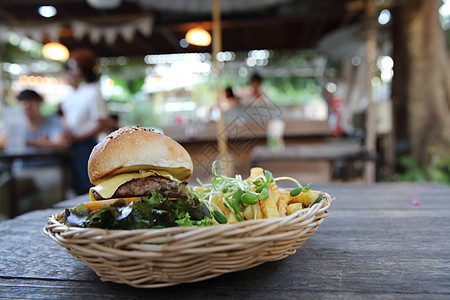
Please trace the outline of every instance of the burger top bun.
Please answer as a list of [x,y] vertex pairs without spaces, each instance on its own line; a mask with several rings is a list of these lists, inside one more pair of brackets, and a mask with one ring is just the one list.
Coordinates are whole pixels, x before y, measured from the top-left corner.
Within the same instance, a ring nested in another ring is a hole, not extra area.
[[97,185],[103,180],[117,174],[136,172],[140,170],[162,170],[170,173],[171,175],[179,180],[184,181],[191,177],[193,168],[192,160],[188,152],[178,143],[169,137],[154,131],[145,128],[137,127],[123,127],[109,134],[105,139],[95,146],[90,155],[88,163],[88,175],[92,184]]

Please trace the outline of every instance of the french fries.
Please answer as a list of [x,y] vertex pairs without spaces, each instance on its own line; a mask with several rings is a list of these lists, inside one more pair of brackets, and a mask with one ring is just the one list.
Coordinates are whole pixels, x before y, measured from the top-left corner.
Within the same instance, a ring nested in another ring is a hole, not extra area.
[[301,203],[294,203],[290,204],[287,208],[287,214],[290,215],[294,213],[299,210],[303,209],[303,204]]
[[303,192],[297,196],[293,197],[291,197],[291,202],[296,203],[302,203],[306,206],[308,206],[312,204],[319,195],[320,194],[310,191],[306,191],[308,192]]
[[225,205],[223,201],[223,195],[219,194],[217,194],[212,197],[211,202],[216,206],[226,215],[230,212],[230,209],[227,207]]
[[[277,206],[278,199],[279,199],[281,194],[279,192],[275,182],[272,182],[268,188],[269,192],[269,198],[264,201],[258,201],[258,205],[260,205],[263,213],[263,218],[279,218],[280,216]],[[251,169],[250,176],[251,180],[254,181],[261,177],[264,177],[264,172],[262,168],[255,167]],[[255,189],[256,191],[256,186]]]
[[[266,201],[262,202],[261,206],[265,215],[266,218],[278,218],[283,215],[281,211],[279,211],[278,202],[282,197],[280,192],[279,191],[277,186],[275,183],[271,183],[270,187],[269,188],[269,197]],[[284,214],[285,216],[285,212],[284,210]]]
[[283,196],[283,195],[278,187],[274,181],[270,186],[269,189],[269,195],[273,195],[271,196],[274,197],[277,204],[277,208],[280,216],[286,216],[287,206],[287,201],[285,201],[290,199],[288,198]]
[[235,216],[233,212],[230,211],[227,217],[228,222],[226,223],[230,224],[237,223],[238,221]]
[[[216,188],[215,192],[211,194],[211,199],[205,198],[210,204],[213,210],[219,210],[227,220],[227,224],[236,223],[243,220],[262,219],[271,219],[286,216],[308,207],[318,198],[319,194],[311,191],[301,191],[297,196],[291,196],[291,190],[284,189],[280,189],[277,184],[271,173],[259,167],[251,168],[249,178],[244,181],[239,175],[234,178],[223,176],[219,180],[224,180],[226,188]],[[281,177],[276,180],[287,179],[292,180],[298,184],[297,180],[287,177]],[[203,195],[201,189],[195,188],[195,192]],[[230,192],[230,188],[236,180],[238,182]]]

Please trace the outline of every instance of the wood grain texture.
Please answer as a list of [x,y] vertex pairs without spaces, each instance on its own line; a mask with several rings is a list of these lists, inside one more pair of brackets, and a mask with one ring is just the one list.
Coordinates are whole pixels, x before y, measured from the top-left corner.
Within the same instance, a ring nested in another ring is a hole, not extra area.
[[[81,299],[98,297],[102,299],[139,298],[225,299],[328,299],[343,298],[347,299],[374,298],[422,298],[445,299],[450,297],[450,233],[448,229],[450,218],[450,187],[430,183],[418,184],[401,183],[372,185],[338,184],[317,185],[312,187],[340,197],[331,205],[330,214],[317,231],[295,254],[281,261],[267,263],[249,270],[224,275],[206,281],[159,289],[137,289],[124,285],[100,281],[95,273],[71,256],[62,248],[48,239],[41,231],[47,216],[62,208],[31,212],[0,224],[0,298],[40,298],[44,299],[61,298]],[[85,201],[84,196],[61,204],[69,206]],[[413,198],[419,200],[421,205],[412,205]]]

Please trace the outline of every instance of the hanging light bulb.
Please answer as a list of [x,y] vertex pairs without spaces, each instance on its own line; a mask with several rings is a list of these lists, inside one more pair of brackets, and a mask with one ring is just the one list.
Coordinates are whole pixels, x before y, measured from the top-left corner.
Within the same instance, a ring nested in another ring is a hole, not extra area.
[[57,13],[57,11],[55,7],[53,6],[40,6],[38,9],[38,13],[42,16],[46,18],[50,18],[56,15]]
[[211,36],[207,30],[200,28],[194,28],[192,29],[191,29],[187,32],[185,37],[188,43],[193,45],[202,46],[209,46],[211,43]]
[[63,45],[59,43],[53,42],[44,45],[42,49],[42,53],[44,57],[50,59],[60,61],[64,61],[68,59],[70,55],[69,50]]

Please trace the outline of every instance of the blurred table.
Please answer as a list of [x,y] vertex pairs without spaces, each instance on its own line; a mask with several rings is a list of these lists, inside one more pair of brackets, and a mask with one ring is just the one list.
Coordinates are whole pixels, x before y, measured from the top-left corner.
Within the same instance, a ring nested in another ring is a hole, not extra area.
[[68,150],[39,150],[39,151],[15,153],[11,153],[0,151],[0,173],[6,173],[8,180],[9,201],[8,217],[11,218],[17,216],[19,212],[18,210],[20,198],[18,195],[16,187],[16,179],[13,166],[15,162],[21,160],[26,164],[27,161],[36,160],[55,160],[62,170],[63,178],[61,178],[62,192],[61,199],[64,199],[65,195],[65,190],[68,180],[64,174],[66,174],[67,164],[70,153]]
[[50,240],[42,231],[48,215],[61,211],[63,207],[70,206],[88,200],[86,195],[58,204],[58,208],[31,212],[0,224],[0,293],[3,298],[74,299],[95,299],[120,298],[148,299],[356,299],[376,298],[381,299],[422,299],[426,298],[448,299],[450,292],[450,233],[448,226],[450,219],[450,187],[432,183],[387,183],[374,185],[340,184],[312,185],[316,189],[326,191],[339,198],[332,204],[327,217],[313,236],[306,241],[294,254],[281,261],[266,263],[248,270],[227,274],[205,281],[158,289],[146,290],[109,282],[101,282],[93,271],[71,256],[61,247]]
[[[328,169],[331,174],[332,163],[336,161],[342,161],[346,164],[352,161],[360,161],[375,160],[376,157],[369,155],[366,151],[363,146],[357,144],[335,143],[325,143],[327,144],[311,145],[288,145],[278,150],[274,150],[266,146],[256,146],[252,149],[251,156],[251,166],[259,166],[265,163],[284,162],[307,161],[325,161],[329,164]],[[350,177],[351,174],[347,174],[346,177]]]

